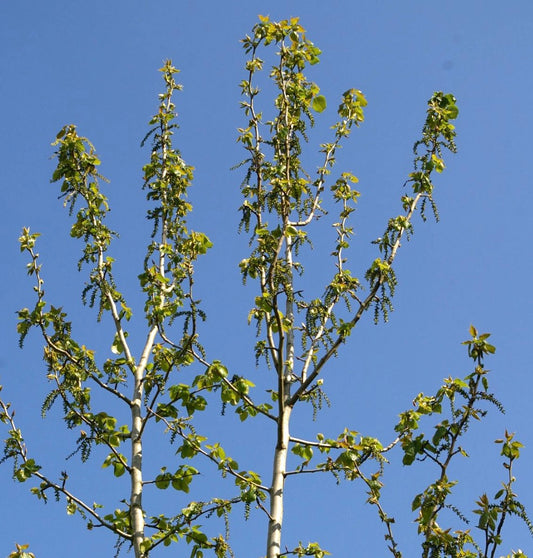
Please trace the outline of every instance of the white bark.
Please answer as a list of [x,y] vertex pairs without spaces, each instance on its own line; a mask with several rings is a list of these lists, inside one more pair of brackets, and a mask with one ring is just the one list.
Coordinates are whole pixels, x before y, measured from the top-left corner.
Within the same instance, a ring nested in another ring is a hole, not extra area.
[[131,527],[133,535],[133,545],[135,558],[143,558],[147,555],[142,552],[140,546],[145,537],[144,532],[145,525],[142,504],[142,491],[143,487],[142,466],[142,431],[143,427],[142,408],[143,385],[144,375],[149,356],[151,352],[158,329],[154,327],[149,333],[143,352],[138,365],[135,371],[134,386],[134,392],[131,404],[132,423],[131,438],[131,482],[130,515]]
[[[286,303],[285,316],[290,322],[290,326],[285,338],[285,362],[281,363],[277,372],[282,376],[278,378],[279,392],[279,412],[276,449],[274,453],[273,472],[270,494],[270,516],[267,539],[267,558],[278,558],[281,551],[281,541],[284,507],[284,487],[286,472],[288,448],[290,439],[290,418],[293,406],[288,403],[291,397],[290,391],[293,373],[294,353],[294,334],[293,325],[294,317],[292,293],[288,293]],[[292,269],[292,244],[290,238],[286,239],[285,257],[287,265]],[[281,350],[278,354],[282,354]]]
[[281,551],[281,539],[284,505],[284,487],[286,468],[289,439],[289,424],[292,407],[284,407],[282,416],[280,416],[278,426],[278,440],[274,454],[273,473],[270,494],[270,517],[268,529],[267,544],[267,558],[278,558]]
[[136,390],[136,396],[132,402],[132,430],[131,434],[132,438],[131,481],[131,491],[130,514],[131,525],[133,534],[133,545],[135,554],[135,558],[143,558],[144,554],[141,551],[140,546],[144,538],[144,520],[142,506],[142,446],[141,429],[142,425],[141,408],[141,391],[138,387]]

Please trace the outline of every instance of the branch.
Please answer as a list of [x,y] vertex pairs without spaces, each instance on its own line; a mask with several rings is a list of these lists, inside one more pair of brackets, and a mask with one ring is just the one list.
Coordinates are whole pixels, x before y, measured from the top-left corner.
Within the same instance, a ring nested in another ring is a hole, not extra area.
[[315,182],[316,186],[316,190],[308,217],[304,220],[296,221],[289,221],[288,224],[294,227],[304,227],[310,224],[315,217],[316,211],[319,206],[319,195],[323,192],[327,167],[333,165],[333,157],[337,148],[340,143],[340,137],[337,137],[334,143],[330,145],[329,149],[324,150],[325,156],[323,166],[318,169],[318,177]]
[[[391,525],[394,521],[394,519],[389,517],[385,512],[380,502],[380,492],[381,484],[379,480],[375,479],[369,480],[361,471],[357,463],[353,464],[359,476],[365,483],[369,489],[369,497],[367,501],[378,508],[378,514],[382,522],[386,524],[387,534],[384,539],[390,541],[390,545],[386,545],[394,557],[395,558],[401,558],[402,554],[398,549],[398,545],[394,537]],[[376,483],[378,483],[379,488],[376,487]]]
[[335,445],[312,441],[305,440],[290,436],[288,441],[295,443],[303,445],[321,448],[326,449],[339,449],[339,447],[336,443]]
[[[102,432],[98,432],[98,428],[94,428],[97,426],[95,422],[88,418],[84,413],[80,413],[67,398],[64,390],[58,380],[57,375],[54,375],[54,379],[60,395],[66,407],[72,411],[83,423],[90,427],[91,431],[96,431],[100,436]],[[107,446],[128,472],[129,474],[131,471],[131,467],[123,459],[121,455],[110,442],[103,437],[96,439],[97,443],[99,441]],[[80,446],[78,443],[78,448],[75,452],[79,451]]]
[[[293,405],[297,402],[299,398],[308,388],[318,375],[323,367],[336,352],[339,346],[344,342],[346,337],[343,335],[340,334],[327,352],[318,362],[311,373],[301,384],[289,400],[289,405]],[[360,305],[358,310],[352,319],[349,323],[352,329],[358,323],[362,316],[368,309],[376,297],[377,293],[385,281],[385,277],[381,275],[380,279],[375,283],[369,294]],[[398,232],[398,236],[387,259],[387,264],[391,265],[395,258],[403,237],[407,229],[404,227]],[[406,216],[406,220],[410,222],[416,209],[418,203],[421,198],[427,197],[427,194],[420,192],[411,201]]]
[[[185,524],[190,525],[191,523],[204,515],[210,516],[213,513],[230,505],[240,503],[241,499],[237,497],[229,500],[226,500],[209,507],[187,517],[183,512],[180,516],[185,518],[179,522],[173,527],[169,528],[168,532],[150,546],[150,550],[162,543],[183,527]],[[146,527],[148,528],[157,530],[158,528],[157,524],[148,524],[147,522]],[[192,534],[189,533],[185,536],[190,536],[192,540],[196,540]],[[205,544],[205,540],[201,542]]]
[[[38,471],[32,471],[31,474],[41,480],[46,486],[39,489],[43,493],[47,488],[52,488],[56,491],[63,494],[67,499],[67,501],[71,501],[90,515],[102,526],[108,529],[119,536],[127,540],[132,540],[132,535],[117,528],[111,523],[106,521],[90,506],[75,496],[64,487],[64,483],[60,485],[50,480],[44,475]],[[14,413],[10,413],[7,405],[0,398],[0,406],[2,409],[2,413],[8,421],[13,432],[21,432],[15,425],[13,417]],[[22,437],[13,437],[9,438],[16,441],[17,446],[16,451],[24,463],[28,462],[26,447]]]
[[[271,414],[270,413],[254,403],[252,399],[248,396],[242,393],[225,377],[221,377],[222,382],[241,398],[245,403],[254,409],[259,413],[276,422],[277,423],[278,418]],[[197,353],[194,350],[193,353],[196,359],[207,368],[209,369],[210,363]]]
[[[40,306],[39,311],[39,318],[38,325],[45,343],[56,353],[61,355],[73,364],[80,370],[85,371],[91,379],[97,383],[101,387],[115,396],[130,406],[130,400],[118,390],[101,381],[99,377],[90,370],[86,369],[80,362],[80,360],[75,357],[68,351],[56,345],[47,333],[46,326],[43,320],[42,308]],[[33,262],[33,268],[37,284],[35,287],[39,303],[43,301],[44,293],[42,286],[45,283],[40,274],[40,266],[36,265],[38,256],[30,246],[25,249],[29,252]]]
[[228,464],[218,460],[210,453],[203,449],[200,444],[194,442],[185,434],[180,426],[171,424],[166,418],[160,415],[155,410],[150,410],[153,415],[163,422],[171,432],[176,432],[182,439],[187,440],[188,443],[192,445],[197,452],[203,455],[216,464],[218,468],[228,473],[247,484],[254,486],[254,487],[263,491],[268,492],[270,488],[254,482],[237,472]]

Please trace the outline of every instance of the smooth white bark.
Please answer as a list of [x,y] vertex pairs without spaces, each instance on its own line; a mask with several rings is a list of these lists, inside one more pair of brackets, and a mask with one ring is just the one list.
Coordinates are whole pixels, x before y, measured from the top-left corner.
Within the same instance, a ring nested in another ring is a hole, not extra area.
[[142,439],[143,420],[142,415],[142,403],[144,374],[157,332],[157,328],[154,327],[149,333],[143,352],[138,365],[135,371],[134,386],[134,391],[131,404],[132,423],[131,438],[131,486],[130,509],[130,518],[133,537],[133,545],[135,558],[143,558],[147,555],[141,551],[141,544],[145,538],[144,531],[145,525],[142,504],[142,491],[143,487],[142,466],[142,452],[143,448]]
[[281,540],[284,506],[284,488],[289,438],[289,424],[292,408],[287,406],[279,420],[278,429],[278,440],[275,451],[273,466],[273,473],[270,494],[270,518],[268,527],[267,546],[267,558],[278,558],[281,551]]

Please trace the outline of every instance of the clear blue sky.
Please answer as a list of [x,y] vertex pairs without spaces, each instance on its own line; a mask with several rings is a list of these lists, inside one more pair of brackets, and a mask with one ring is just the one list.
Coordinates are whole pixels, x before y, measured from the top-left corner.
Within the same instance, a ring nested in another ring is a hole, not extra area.
[[[114,249],[122,288],[135,304],[133,294],[144,251],[145,225],[140,171],[149,153],[139,148],[162,85],[157,70],[168,57],[183,71],[178,77],[185,89],[177,99],[181,129],[176,138],[185,160],[196,167],[193,228],[206,232],[216,246],[199,267],[198,290],[209,318],[202,338],[211,358],[219,358],[237,372],[258,377],[267,372],[253,369],[252,336],[245,324],[253,293],[242,288],[237,263],[247,254],[246,238],[237,236],[240,172],[228,170],[244,156],[234,139],[245,120],[239,108],[239,87],[245,59],[239,41],[254,25],[260,13],[275,19],[298,15],[311,40],[323,50],[322,62],[311,74],[330,102],[319,129],[333,121],[338,95],[351,86],[363,90],[369,102],[365,122],[339,155],[339,170],[350,170],[359,177],[362,197],[354,224],[358,235],[351,253],[353,272],[363,274],[370,260],[369,241],[381,234],[388,218],[398,213],[403,181],[411,169],[411,149],[423,123],[426,101],[436,89],[451,92],[459,99],[458,155],[447,159],[448,169],[438,181],[437,199],[442,222],[416,223],[414,240],[402,247],[397,266],[399,286],[390,323],[373,326],[371,316],[359,327],[328,374],[325,385],[332,404],[311,427],[299,420],[303,435],[319,431],[335,434],[345,426],[390,440],[397,414],[408,407],[418,391],[434,391],[446,375],[463,376],[471,370],[463,346],[470,324],[492,333],[497,352],[487,365],[493,371],[492,386],[508,411],[504,417],[493,410],[467,441],[471,457],[453,471],[465,482],[456,500],[468,511],[481,491],[495,492],[502,473],[494,440],[507,428],[527,445],[517,469],[519,496],[533,514],[533,432],[530,415],[533,384],[530,355],[533,309],[530,288],[533,265],[530,253],[532,192],[530,171],[532,114],[533,5],[527,0],[503,3],[489,0],[339,2],[293,1],[280,2],[106,1],[88,2],[23,0],[0,5],[0,110],[3,133],[0,138],[0,168],[4,213],[0,226],[2,242],[0,376],[4,397],[12,401],[32,454],[52,473],[67,468],[83,494],[110,491],[109,471],[99,471],[98,461],[80,468],[77,458],[63,462],[72,449],[72,435],[55,432],[59,410],[42,422],[39,409],[47,387],[38,338],[32,335],[24,351],[18,350],[15,311],[34,302],[17,241],[23,225],[43,234],[40,246],[49,303],[64,306],[73,322],[75,335],[105,353],[109,346],[109,325],[96,329],[94,313],[79,304],[84,275],[75,275],[79,246],[68,236],[69,220],[49,182],[53,167],[51,142],[62,125],[73,122],[94,143],[102,161],[102,173],[110,178],[111,224],[122,234]],[[304,478],[292,482],[289,493],[286,542],[318,540],[337,557],[386,556],[381,529],[373,510],[365,510],[362,487]],[[88,533],[79,519],[65,516],[63,503],[43,506],[27,493],[31,486],[12,483],[8,464],[0,466],[0,556],[6,556],[18,543],[30,543],[38,558],[110,556],[113,539],[101,532]],[[224,436],[243,467],[271,476],[268,448],[273,436],[259,421],[228,437],[237,421],[214,412],[205,423],[214,436]],[[410,509],[411,498],[421,487],[419,473],[395,464],[386,476],[386,501],[399,522],[396,528],[406,556],[417,555],[416,529]],[[232,536],[238,558],[259,557],[265,552],[263,518],[245,523],[237,514]],[[506,531],[502,554],[519,547],[533,554],[533,541],[523,526],[514,522]],[[166,555],[189,555],[182,545]]]

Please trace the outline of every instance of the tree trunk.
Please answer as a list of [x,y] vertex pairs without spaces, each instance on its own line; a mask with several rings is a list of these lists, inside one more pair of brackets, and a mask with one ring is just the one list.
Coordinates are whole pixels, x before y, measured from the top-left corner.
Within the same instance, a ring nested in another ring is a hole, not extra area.
[[132,442],[131,475],[131,492],[130,513],[131,527],[133,535],[133,545],[135,558],[144,558],[145,554],[141,550],[141,544],[144,539],[144,521],[142,505],[142,437],[141,433],[142,423],[141,410],[142,384],[136,376],[135,381],[135,392],[131,407],[132,417],[132,427],[131,438]]
[[143,488],[142,477],[142,434],[143,424],[142,411],[143,383],[146,368],[157,331],[155,326],[150,331],[142,354],[134,375],[134,391],[131,403],[132,422],[131,437],[132,448],[131,463],[131,484],[130,517],[133,539],[132,543],[134,548],[135,558],[145,558],[146,554],[141,549],[141,544],[144,539],[144,518],[142,504],[142,492]]
[[284,487],[286,468],[289,439],[289,422],[292,408],[284,405],[282,414],[279,418],[278,429],[278,438],[274,457],[272,482],[270,492],[270,517],[268,529],[267,546],[267,558],[278,558],[281,551],[281,536],[284,506]]

